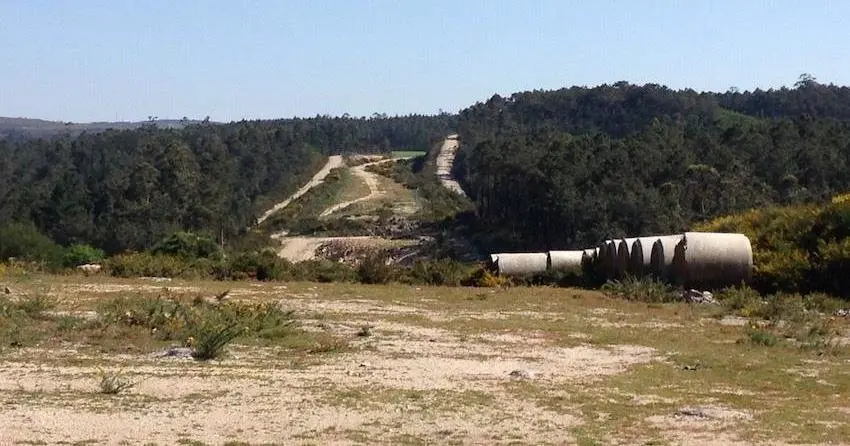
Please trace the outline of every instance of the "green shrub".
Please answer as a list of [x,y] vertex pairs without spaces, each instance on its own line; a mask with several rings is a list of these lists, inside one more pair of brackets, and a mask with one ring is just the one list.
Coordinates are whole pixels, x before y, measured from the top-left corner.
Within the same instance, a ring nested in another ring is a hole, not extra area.
[[238,302],[221,302],[217,299],[206,299],[200,296],[193,300],[177,299],[166,296],[154,297],[139,296],[117,298],[104,302],[98,310],[99,322],[102,326],[142,327],[156,339],[164,341],[178,341],[191,345],[195,359],[204,360],[220,357],[225,346],[238,337],[242,337],[266,340],[279,340],[291,335],[296,323],[294,312],[284,310],[275,302],[248,303]]
[[75,244],[65,249],[63,256],[63,266],[68,267],[75,267],[80,265],[97,263],[101,262],[105,258],[105,254],[103,250],[84,244]]
[[779,343],[780,339],[773,333],[771,331],[760,328],[755,328],[749,327],[746,334],[750,343],[762,346],[771,347]]
[[58,304],[56,299],[45,294],[36,294],[38,295],[26,297],[13,305],[27,317],[34,320],[41,319],[48,317],[45,313],[54,309],[55,309]]
[[119,254],[108,259],[104,263],[105,269],[112,275],[118,277],[173,277],[192,278],[207,277],[211,276],[217,264],[207,259],[186,259],[169,255],[145,253],[129,253]]
[[782,291],[789,292],[802,292],[809,289],[811,285],[808,280],[812,267],[809,260],[809,253],[799,248],[784,248],[786,249],[760,251],[756,262],[752,285],[763,293],[769,294]]
[[721,218],[694,228],[701,231],[740,232],[749,237],[753,247],[753,257],[755,268],[752,286],[764,294],[784,292],[800,293],[825,292],[844,298],[850,297],[850,275],[846,274],[850,269],[850,202],[845,196],[839,196],[826,204],[763,208]]
[[715,295],[717,299],[727,312],[746,317],[760,313],[762,308],[765,304],[762,297],[759,292],[747,286],[741,287],[732,287],[722,290]]
[[621,298],[628,300],[659,303],[669,302],[680,300],[681,296],[676,293],[674,288],[663,282],[650,277],[638,278],[629,276],[624,279],[619,281],[608,281],[602,287],[602,292],[609,296]]
[[766,304],[761,307],[759,311],[754,313],[752,316],[759,317],[777,324],[781,322],[790,323],[797,323],[804,322],[807,318],[807,311],[803,303],[803,298],[798,294],[791,294],[781,293],[773,295],[767,297]]
[[470,265],[450,259],[442,259],[438,260],[419,260],[414,262],[412,266],[401,270],[399,274],[399,280],[405,283],[444,286],[459,286],[469,282],[474,271]]
[[850,297],[850,251],[850,238],[837,241],[828,242],[821,240],[818,244],[818,251],[812,267],[811,282],[814,289],[846,298]]
[[192,340],[192,357],[197,360],[204,361],[218,358],[224,353],[224,347],[242,333],[237,323],[230,323],[226,324],[219,321],[210,321],[204,320],[192,328],[190,336]]
[[825,293],[818,293],[809,294],[803,297],[803,303],[806,309],[810,311],[814,311],[828,315],[834,314],[837,310],[846,308],[847,303]]
[[369,255],[361,261],[357,269],[357,274],[360,282],[366,284],[385,284],[394,280],[396,276],[395,268],[389,262],[389,258],[387,254],[382,252],[376,252]]
[[0,261],[4,261],[10,258],[39,262],[43,262],[49,266],[54,267],[62,264],[62,248],[46,236],[40,233],[33,223],[8,223],[0,227]]
[[299,262],[293,265],[293,270],[291,280],[323,282],[323,283],[334,282],[356,282],[358,279],[357,271],[350,266],[343,263],[322,259],[317,259]]
[[507,286],[511,284],[508,278],[497,275],[487,269],[482,267],[483,268],[478,268],[472,272],[468,278],[464,281],[463,285],[479,287],[500,287]]
[[291,262],[281,258],[273,251],[269,250],[258,251],[241,253],[232,259],[229,264],[220,269],[215,275],[220,279],[231,279],[240,280],[249,278],[263,281],[284,280],[291,279],[293,266]]
[[55,307],[56,302],[54,299],[41,295],[16,301],[9,298],[5,295],[0,295],[0,351],[4,347],[21,347],[33,345],[43,337],[35,327],[38,320],[47,320],[50,316],[45,312]]
[[189,232],[181,232],[171,234],[154,246],[151,252],[156,255],[161,255],[174,256],[186,259],[204,258],[214,260],[220,260],[223,254],[219,245],[211,238]]

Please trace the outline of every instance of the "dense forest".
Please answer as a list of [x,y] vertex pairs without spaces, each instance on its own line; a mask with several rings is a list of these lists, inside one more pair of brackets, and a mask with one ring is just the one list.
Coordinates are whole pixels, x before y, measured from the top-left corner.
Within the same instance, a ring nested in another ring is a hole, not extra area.
[[453,129],[455,116],[445,115],[390,117],[376,115],[370,118],[317,118],[188,125],[183,129],[161,128],[154,123],[133,130],[108,130],[100,133],[64,134],[48,139],[8,138],[0,140],[0,223],[34,224],[36,229],[62,245],[87,243],[111,252],[147,249],[167,235],[179,230],[188,230],[226,239],[243,232],[270,202],[291,192],[317,169],[326,154],[354,152],[383,152],[398,148],[423,148]]
[[422,149],[455,130],[463,143],[454,168],[474,203],[474,210],[463,223],[469,223],[482,250],[586,247],[606,238],[682,231],[715,217],[756,207],[820,201],[850,189],[850,177],[844,173],[850,164],[850,88],[823,84],[804,74],[792,88],[716,93],[625,83],[516,93],[508,97],[493,96],[454,115],[353,118],[347,116],[230,123],[190,123],[181,128],[164,128],[153,122],[140,128],[59,134],[50,138],[17,137],[0,139],[0,223],[26,223],[62,245],[89,243],[110,253],[147,249],[170,233],[186,230],[228,240],[244,232],[266,206],[294,190],[332,153],[375,153],[408,148]]
[[611,237],[678,232],[712,217],[768,204],[789,204],[823,199],[850,188],[850,177],[845,173],[850,161],[850,88],[820,84],[805,74],[794,88],[751,92],[700,93],[690,90],[677,91],[654,84],[639,86],[623,82],[596,87],[524,92],[505,98],[496,96],[461,111],[457,124],[463,147],[455,167],[476,205],[478,224],[487,228],[485,243],[497,249],[581,248]]

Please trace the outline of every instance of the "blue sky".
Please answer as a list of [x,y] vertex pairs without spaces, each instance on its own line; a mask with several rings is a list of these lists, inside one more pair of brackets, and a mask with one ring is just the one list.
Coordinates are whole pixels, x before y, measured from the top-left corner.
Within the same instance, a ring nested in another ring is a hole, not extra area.
[[0,5],[0,116],[21,116],[80,122],[98,120],[143,120],[150,116],[165,118],[210,118],[221,121],[347,113],[355,115],[453,112],[498,93],[626,81],[714,91],[791,86],[802,72],[811,73],[822,83],[850,84],[850,1],[671,0],[503,1],[452,0],[173,1],[159,0],[1,0]]

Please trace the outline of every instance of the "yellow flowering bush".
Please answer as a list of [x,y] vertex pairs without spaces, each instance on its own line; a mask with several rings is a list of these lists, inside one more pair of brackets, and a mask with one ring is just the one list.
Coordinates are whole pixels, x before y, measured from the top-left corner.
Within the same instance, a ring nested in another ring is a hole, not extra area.
[[720,217],[696,226],[693,230],[709,232],[733,232],[746,234],[752,243],[755,269],[753,284],[759,291],[771,293],[779,291],[802,292],[822,291],[844,296],[850,296],[850,193],[835,196],[828,203],[765,208],[749,210],[739,214]]

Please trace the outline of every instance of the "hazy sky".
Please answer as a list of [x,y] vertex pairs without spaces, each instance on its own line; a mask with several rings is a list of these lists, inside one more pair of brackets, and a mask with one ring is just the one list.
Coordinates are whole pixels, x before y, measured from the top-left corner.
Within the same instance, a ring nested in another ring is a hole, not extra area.
[[174,1],[168,0],[0,0],[0,116],[21,116],[70,121],[129,120],[210,116],[214,120],[348,114],[355,115],[452,112],[497,93],[617,82],[657,83],[676,88],[723,91],[733,86],[743,89],[791,86],[802,72],[812,73],[822,83],[850,84],[850,1],[662,0],[511,1],[437,0]]

